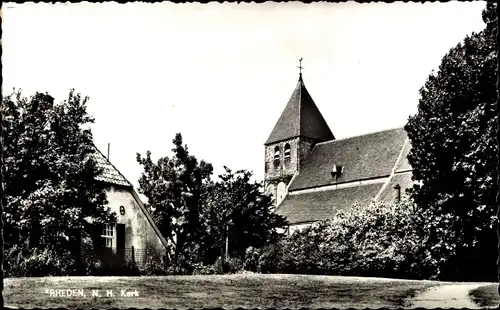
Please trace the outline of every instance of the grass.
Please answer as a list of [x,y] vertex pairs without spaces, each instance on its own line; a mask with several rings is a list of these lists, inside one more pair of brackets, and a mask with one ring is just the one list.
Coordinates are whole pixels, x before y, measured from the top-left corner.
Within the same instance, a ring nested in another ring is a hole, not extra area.
[[469,295],[473,301],[477,303],[481,307],[498,307],[500,302],[500,297],[498,291],[498,284],[496,283],[490,285],[482,286],[478,288],[471,291]]
[[[20,278],[5,279],[4,299],[6,307],[41,308],[125,308],[131,307],[140,308],[209,308],[222,307],[227,309],[244,308],[333,308],[377,308],[384,307],[397,308],[405,305],[405,300],[430,287],[444,284],[439,282],[385,279],[377,278],[293,275],[236,274],[238,275],[204,276],[127,277],[66,277]],[[82,289],[87,297],[51,297],[44,292],[49,289]],[[138,291],[140,297],[118,297],[121,289]],[[91,297],[91,290],[99,290],[102,297]],[[114,298],[105,297],[107,290],[114,290]]]

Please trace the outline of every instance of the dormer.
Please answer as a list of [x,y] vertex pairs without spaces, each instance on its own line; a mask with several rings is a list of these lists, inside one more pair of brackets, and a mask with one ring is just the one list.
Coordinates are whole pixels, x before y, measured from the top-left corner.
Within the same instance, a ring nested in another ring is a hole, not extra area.
[[332,179],[333,177],[334,181],[337,181],[343,173],[344,169],[344,167],[342,165],[338,164],[334,164],[331,171]]

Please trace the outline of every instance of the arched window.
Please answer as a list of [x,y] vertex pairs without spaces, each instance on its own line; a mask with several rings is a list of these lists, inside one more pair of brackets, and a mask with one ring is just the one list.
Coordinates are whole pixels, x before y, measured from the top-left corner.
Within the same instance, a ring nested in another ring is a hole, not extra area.
[[276,146],[274,150],[274,160],[279,160],[280,158],[280,150],[279,146]]
[[285,145],[284,152],[284,156],[285,160],[288,159],[290,159],[291,153],[291,149],[289,144],[287,142]]
[[273,184],[269,184],[267,187],[267,193],[271,194],[273,201],[274,206],[276,203],[276,189],[274,185]]
[[276,205],[278,205],[282,202],[286,195],[286,185],[282,182],[280,182],[277,187],[276,194]]

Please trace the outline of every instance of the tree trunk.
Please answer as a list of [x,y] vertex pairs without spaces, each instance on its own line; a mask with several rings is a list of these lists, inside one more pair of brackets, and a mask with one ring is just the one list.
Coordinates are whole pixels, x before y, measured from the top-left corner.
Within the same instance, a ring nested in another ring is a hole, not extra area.
[[84,270],[82,252],[82,233],[81,229],[77,228],[72,230],[71,237],[72,256],[74,257],[76,265],[76,269],[77,275],[84,275]]

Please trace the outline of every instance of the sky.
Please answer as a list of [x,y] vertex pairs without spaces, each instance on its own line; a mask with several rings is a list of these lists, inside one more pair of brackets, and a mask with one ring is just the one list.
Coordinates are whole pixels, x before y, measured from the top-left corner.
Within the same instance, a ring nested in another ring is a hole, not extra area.
[[70,89],[89,97],[88,112],[97,119],[91,127],[96,145],[105,155],[110,142],[110,160],[130,182],[137,186],[142,169],[136,160],[136,153],[152,152],[153,159],[171,155],[175,133],[180,132],[192,155],[214,164],[214,175],[222,174],[224,165],[233,170],[244,169],[253,171],[255,180],[262,181],[264,173],[264,144],[299,80],[298,58],[302,57],[304,83],[337,139],[403,126],[417,110],[419,92],[432,70],[437,70],[443,56],[467,35],[485,28],[480,14],[486,2],[423,3],[324,3],[304,4],[299,2],[252,4],[196,4],[148,3],[60,4],[30,3],[22,4],[4,3],[2,8],[3,94],[10,93],[13,88],[22,89],[26,97],[38,92],[47,92],[60,102],[67,98]]

